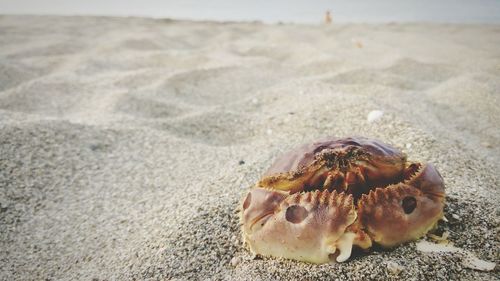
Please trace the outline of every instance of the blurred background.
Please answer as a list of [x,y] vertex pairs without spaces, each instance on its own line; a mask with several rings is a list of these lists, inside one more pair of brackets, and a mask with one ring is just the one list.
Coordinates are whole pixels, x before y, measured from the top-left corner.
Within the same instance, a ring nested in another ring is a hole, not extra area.
[[268,23],[286,22],[303,23],[317,23],[322,21],[322,15],[329,9],[334,22],[431,22],[476,23],[495,23],[500,22],[500,1],[494,0],[442,0],[438,1],[428,0],[413,1],[403,0],[356,1],[342,0],[317,0],[313,1],[303,0],[288,1],[284,0],[267,1],[261,0],[242,0],[238,1],[220,0],[198,1],[194,0],[174,1],[148,0],[133,0],[129,1],[111,0],[89,0],[85,1],[59,0],[0,0],[0,14],[80,15],[134,16],[198,20],[233,21],[260,21]]

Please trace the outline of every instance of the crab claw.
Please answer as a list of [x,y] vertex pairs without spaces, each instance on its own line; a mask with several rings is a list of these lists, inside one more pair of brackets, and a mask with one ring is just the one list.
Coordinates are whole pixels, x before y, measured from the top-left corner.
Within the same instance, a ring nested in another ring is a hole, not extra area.
[[442,178],[432,165],[428,164],[420,167],[412,177],[402,183],[391,185],[385,188],[378,188],[363,196],[358,203],[358,214],[362,224],[366,229],[373,241],[385,247],[391,247],[401,243],[419,238],[435,226],[438,220],[443,217],[444,197],[444,186]]
[[253,252],[266,256],[276,256],[315,263],[322,263],[329,262],[332,257],[339,262],[345,261],[350,257],[352,247],[356,242],[357,234],[346,230],[354,223],[357,217],[352,196],[324,190],[304,193],[296,193],[286,198],[267,219],[259,219],[259,227],[253,227],[251,231],[247,233],[245,239]]

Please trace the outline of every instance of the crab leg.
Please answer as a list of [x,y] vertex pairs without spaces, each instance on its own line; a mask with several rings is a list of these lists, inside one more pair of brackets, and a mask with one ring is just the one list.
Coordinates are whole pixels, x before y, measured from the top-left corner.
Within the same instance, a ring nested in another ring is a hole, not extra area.
[[361,196],[361,194],[363,194],[369,192],[369,186],[367,186],[364,175],[363,174],[361,168],[357,167],[356,167],[351,170],[353,171],[348,171],[345,178],[344,187],[345,191],[346,191],[354,196],[355,200]]
[[324,183],[323,188],[328,190],[331,192],[335,190],[338,192],[343,192],[344,190],[343,181],[344,183],[344,177],[342,173],[338,171],[330,171]]
[[326,190],[332,191],[329,189],[332,188],[332,185],[334,181],[334,176],[330,173],[328,173],[328,176],[327,176],[323,185],[323,189]]

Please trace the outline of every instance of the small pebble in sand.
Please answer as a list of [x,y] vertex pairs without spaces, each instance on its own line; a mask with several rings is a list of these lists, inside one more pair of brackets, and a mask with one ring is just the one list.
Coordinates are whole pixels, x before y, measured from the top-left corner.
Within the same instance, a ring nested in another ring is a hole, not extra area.
[[242,258],[240,257],[233,257],[230,262],[231,264],[231,266],[235,267],[241,263],[242,262]]
[[412,144],[410,143],[408,143],[405,145],[406,149],[410,149],[412,146]]
[[452,217],[457,220],[460,220],[460,217],[456,214],[452,214]]
[[244,165],[245,163],[245,161],[243,160],[241,160],[237,163],[240,165]]
[[250,260],[257,260],[262,258],[258,255],[254,253],[253,253],[250,258],[252,259]]
[[486,141],[483,142],[481,142],[481,145],[484,147],[488,148],[492,148],[494,146],[490,145],[492,144]]
[[392,261],[388,261],[390,262],[387,262],[387,269],[390,274],[395,275],[399,275],[404,269],[404,267],[397,263]]
[[378,121],[383,116],[384,112],[380,110],[373,110],[372,112],[371,110],[367,116],[367,120],[370,124],[371,123]]

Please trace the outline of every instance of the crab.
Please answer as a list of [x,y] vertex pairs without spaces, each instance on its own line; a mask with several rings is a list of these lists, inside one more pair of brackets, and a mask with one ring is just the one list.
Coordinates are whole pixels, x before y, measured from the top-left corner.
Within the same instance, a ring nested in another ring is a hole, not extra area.
[[407,161],[406,155],[395,148],[376,140],[362,137],[350,138],[330,138],[302,146],[287,153],[277,159],[264,175],[250,190],[243,199],[240,206],[240,218],[243,241],[253,253],[264,256],[272,256],[320,264],[333,261],[342,262],[350,258],[354,246],[366,250],[376,244],[386,249],[421,237],[434,227],[443,216],[445,196],[444,183],[440,174],[432,164]]

